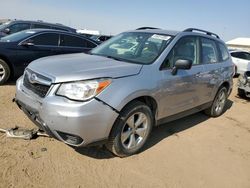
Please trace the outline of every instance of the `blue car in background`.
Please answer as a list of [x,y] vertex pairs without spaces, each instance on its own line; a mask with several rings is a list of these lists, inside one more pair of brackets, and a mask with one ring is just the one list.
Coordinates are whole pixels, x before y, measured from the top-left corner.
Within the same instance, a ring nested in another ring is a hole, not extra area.
[[35,29],[31,30],[27,30],[23,31],[4,37],[0,39],[0,85],[4,84],[10,77],[17,77],[22,75],[27,65],[34,60],[42,57],[54,55],[74,53],[87,52],[98,45],[97,42],[81,35],[70,32],[56,30],[46,29]]

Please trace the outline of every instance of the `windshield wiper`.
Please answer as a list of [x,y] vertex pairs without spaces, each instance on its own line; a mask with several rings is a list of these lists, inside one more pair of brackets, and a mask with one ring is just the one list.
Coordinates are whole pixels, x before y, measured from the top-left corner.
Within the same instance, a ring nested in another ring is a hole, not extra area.
[[125,61],[121,59],[116,57],[110,56],[103,56],[105,57],[119,61]]

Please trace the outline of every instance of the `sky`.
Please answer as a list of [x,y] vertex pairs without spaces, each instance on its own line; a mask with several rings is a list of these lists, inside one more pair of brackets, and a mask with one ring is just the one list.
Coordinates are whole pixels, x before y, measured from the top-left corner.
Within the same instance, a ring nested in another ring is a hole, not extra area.
[[79,29],[99,30],[103,34],[117,34],[124,31],[133,29],[144,26],[156,27],[171,30],[176,30],[180,31],[190,27],[194,27],[211,31],[220,35],[223,40],[227,41],[237,37],[250,37],[250,0],[240,0],[236,1],[230,0],[208,0],[204,1],[198,0],[114,0],[0,0],[0,18],[20,19],[31,20],[41,20],[54,23],[59,23]]

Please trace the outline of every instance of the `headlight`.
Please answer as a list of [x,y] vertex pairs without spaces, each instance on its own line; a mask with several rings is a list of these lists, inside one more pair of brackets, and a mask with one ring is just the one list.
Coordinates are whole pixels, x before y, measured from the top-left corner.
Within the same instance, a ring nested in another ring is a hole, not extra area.
[[56,93],[57,95],[66,97],[73,100],[84,101],[88,100],[94,97],[102,91],[108,86],[110,85],[111,81],[110,79],[103,79],[99,80],[82,81],[66,83],[61,84],[61,85]]

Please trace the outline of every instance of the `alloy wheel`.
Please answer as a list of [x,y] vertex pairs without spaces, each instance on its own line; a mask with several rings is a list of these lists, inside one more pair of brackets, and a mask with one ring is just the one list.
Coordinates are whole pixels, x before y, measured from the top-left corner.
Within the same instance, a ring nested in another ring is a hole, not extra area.
[[138,113],[135,113],[129,117],[123,127],[121,135],[121,142],[124,148],[129,149],[127,150],[135,149],[139,148],[143,142],[146,136],[147,136],[147,132],[149,131],[149,119],[145,114],[141,112],[136,112]]

